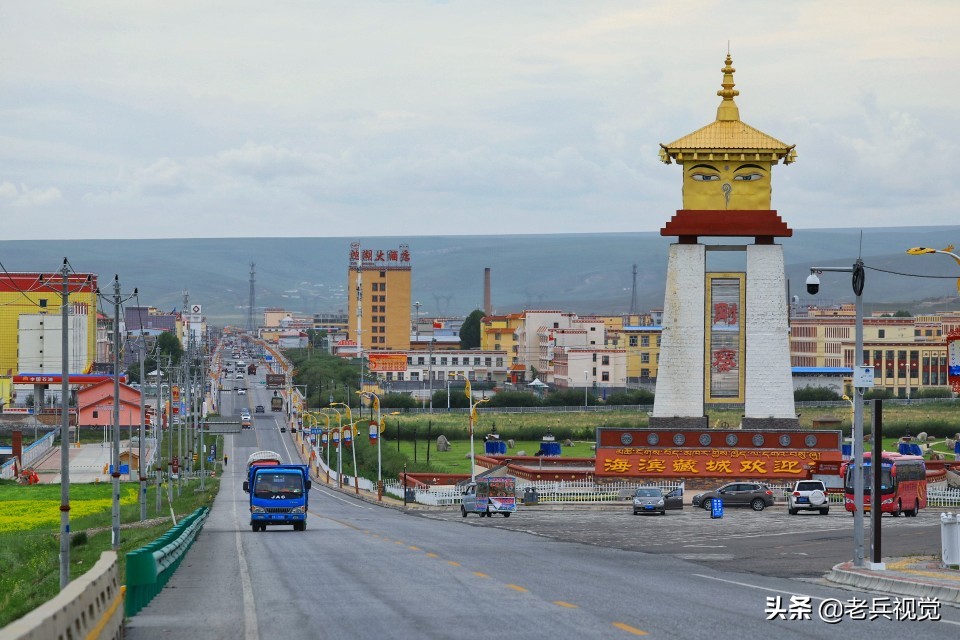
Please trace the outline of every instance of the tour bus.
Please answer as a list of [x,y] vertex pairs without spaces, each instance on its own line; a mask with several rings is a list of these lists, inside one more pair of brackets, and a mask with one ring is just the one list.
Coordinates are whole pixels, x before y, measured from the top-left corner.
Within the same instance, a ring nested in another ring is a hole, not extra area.
[[[892,452],[883,452],[881,464],[881,512],[889,512],[895,517],[904,514],[909,517],[915,517],[921,508],[927,507],[927,487],[925,463],[922,456],[905,455]],[[852,513],[856,510],[854,502],[854,476],[857,466],[852,460],[842,464],[841,474],[844,479],[844,501],[845,509]],[[862,469],[864,480],[864,511],[870,511],[872,502],[871,496],[872,492],[871,453],[865,451]]]

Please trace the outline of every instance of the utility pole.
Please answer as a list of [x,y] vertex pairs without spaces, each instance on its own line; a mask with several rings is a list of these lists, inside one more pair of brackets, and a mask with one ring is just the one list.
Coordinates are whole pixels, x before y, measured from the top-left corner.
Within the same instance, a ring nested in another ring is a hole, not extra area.
[[[69,275],[70,269],[68,261],[65,256],[60,272],[62,279],[61,308],[62,335],[61,410],[61,475],[60,564],[60,589],[65,589],[70,580],[70,530],[69,513],[70,509],[69,496],[69,343]],[[79,434],[79,420],[77,426]]]
[[160,363],[160,354],[158,349],[156,360],[156,403],[155,424],[154,428],[156,436],[157,455],[156,476],[156,507],[155,512],[158,516],[162,507],[161,490],[161,481],[162,467],[160,463],[162,450],[163,424],[162,375],[162,369]]
[[[359,361],[359,380],[358,391],[363,392],[363,366],[362,343],[362,302],[363,298],[362,293],[362,254],[358,253],[356,265],[356,290],[357,302],[356,313],[357,353]],[[350,400],[348,396],[347,404]]]
[[200,366],[198,374],[199,380],[199,387],[197,397],[197,407],[194,424],[197,425],[198,429],[200,443],[199,447],[200,469],[200,489],[205,490],[205,456],[206,458],[205,443],[203,433],[203,424],[199,417],[203,409],[203,402],[206,382],[205,377],[205,362],[203,355],[202,342],[198,351]]
[[[186,356],[183,363],[184,378],[184,384],[181,388],[181,398],[186,401],[180,405],[192,408],[190,392],[191,384],[190,366],[191,350],[192,345],[189,321],[189,292],[185,289],[183,293],[183,317],[187,341]],[[181,441],[180,454],[180,472],[177,477],[182,478],[185,469],[192,470],[192,462],[189,429],[185,438],[185,443]],[[184,423],[187,417],[181,412],[180,418],[181,432],[183,434]]]
[[140,391],[140,419],[139,442],[138,469],[138,476],[140,491],[139,501],[140,511],[140,522],[145,521],[147,517],[147,479],[144,469],[144,460],[146,431],[145,394],[146,389],[145,370],[145,355],[146,345],[142,330],[142,323],[141,326],[141,341],[139,353],[139,367],[141,388]]
[[254,322],[255,290],[255,263],[251,262],[249,265],[250,269],[249,288],[249,302],[247,326],[247,331],[252,335],[255,329]]
[[179,463],[178,467],[177,492],[178,498],[182,493],[182,481],[186,468],[186,463],[184,453],[184,430],[183,430],[185,418],[184,413],[181,409],[184,405],[185,384],[183,372],[183,365],[181,364],[177,369],[177,373],[179,396],[177,415],[177,447]]
[[113,468],[112,479],[112,548],[115,551],[119,550],[120,544],[120,413],[120,389],[119,385],[120,369],[120,314],[121,302],[119,277],[115,274],[114,285],[114,323],[113,340],[114,358],[113,421],[114,425],[112,459]]

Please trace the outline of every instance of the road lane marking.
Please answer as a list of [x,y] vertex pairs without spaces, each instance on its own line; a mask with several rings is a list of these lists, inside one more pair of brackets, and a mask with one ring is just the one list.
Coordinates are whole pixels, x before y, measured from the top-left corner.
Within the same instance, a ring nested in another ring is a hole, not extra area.
[[480,572],[475,572],[477,571],[473,572],[474,575],[481,578],[488,578],[491,577],[487,574]]
[[725,579],[701,574],[691,574],[694,576],[749,588],[777,593],[787,594],[787,595],[804,597],[822,601],[829,599],[795,592],[771,588],[735,581]]
[[328,490],[322,490],[318,488],[313,488],[313,490],[338,500],[356,508],[367,509],[371,508],[364,505],[360,505],[355,503],[354,501],[345,499],[337,495],[333,492]]
[[[246,559],[243,550],[239,527],[238,525],[235,535],[242,589],[244,616],[244,640],[259,640],[255,603],[252,591],[252,584]],[[239,525],[240,521],[237,512],[236,487],[234,483],[233,494],[233,513],[235,522]],[[234,443],[231,439],[231,452],[230,457],[234,457]]]
[[522,593],[528,593],[529,591],[521,586],[513,584],[508,583],[506,586],[511,589]]
[[453,561],[446,561],[452,566],[458,567],[461,566],[459,562]]
[[646,632],[626,624],[618,622],[613,622],[612,626],[637,636],[644,636],[649,634]]
[[432,552],[428,552],[427,554],[426,552],[426,556],[432,558],[437,558],[441,557],[437,554]]
[[412,545],[407,547],[409,548],[408,549],[416,551],[420,551],[421,550],[417,547]]
[[575,608],[579,608],[578,605],[562,601],[555,601],[552,603],[561,607],[574,609]]

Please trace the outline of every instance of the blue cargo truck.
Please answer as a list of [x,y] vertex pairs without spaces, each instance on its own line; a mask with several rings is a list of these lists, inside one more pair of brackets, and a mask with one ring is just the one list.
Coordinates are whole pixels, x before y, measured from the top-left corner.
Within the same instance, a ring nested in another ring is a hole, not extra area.
[[309,492],[311,485],[308,466],[304,465],[290,464],[280,464],[279,457],[271,458],[262,454],[271,452],[259,452],[252,455],[247,465],[248,477],[243,484],[243,490],[249,494],[250,524],[253,531],[265,531],[267,526],[284,525],[292,525],[295,531],[305,531]]

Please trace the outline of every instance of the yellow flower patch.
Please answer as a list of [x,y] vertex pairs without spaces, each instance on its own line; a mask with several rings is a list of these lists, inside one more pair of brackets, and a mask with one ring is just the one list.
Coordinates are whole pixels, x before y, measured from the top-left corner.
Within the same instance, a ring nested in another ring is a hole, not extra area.
[[[58,529],[60,522],[60,500],[33,500],[7,500],[0,502],[0,532],[8,532],[38,529]],[[108,498],[86,499],[70,500],[70,520],[84,516],[110,510],[113,502],[109,497]],[[121,504],[127,505],[138,502],[136,490],[121,491]]]

